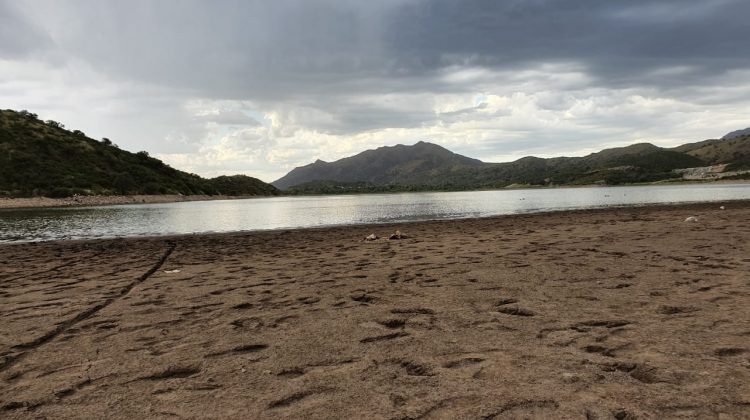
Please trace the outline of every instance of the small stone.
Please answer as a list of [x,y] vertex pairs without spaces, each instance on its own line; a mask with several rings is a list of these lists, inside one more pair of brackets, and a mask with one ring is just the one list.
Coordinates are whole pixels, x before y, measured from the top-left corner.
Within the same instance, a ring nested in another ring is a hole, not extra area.
[[614,411],[613,416],[618,420],[633,420],[638,419],[636,415],[628,411],[624,410],[620,410],[615,412]]
[[612,418],[612,414],[603,408],[599,407],[588,407],[585,412],[585,416],[586,420],[607,420]]

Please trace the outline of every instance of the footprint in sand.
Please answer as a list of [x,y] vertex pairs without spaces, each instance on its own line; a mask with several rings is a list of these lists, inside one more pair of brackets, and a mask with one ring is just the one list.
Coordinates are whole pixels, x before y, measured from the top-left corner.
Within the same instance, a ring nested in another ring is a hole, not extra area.
[[513,307],[501,307],[497,309],[497,311],[506,314],[515,316],[528,317],[532,317],[536,314],[530,310],[515,306]]

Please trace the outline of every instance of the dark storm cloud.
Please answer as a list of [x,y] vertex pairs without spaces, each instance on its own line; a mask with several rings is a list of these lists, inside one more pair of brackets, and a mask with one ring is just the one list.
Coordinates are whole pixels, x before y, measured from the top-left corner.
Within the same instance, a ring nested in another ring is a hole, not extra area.
[[[60,17],[56,29],[61,46],[70,54],[89,61],[108,72],[155,83],[179,86],[223,97],[279,98],[307,94],[370,92],[390,89],[431,91],[455,89],[429,77],[449,65],[472,65],[500,69],[520,69],[537,63],[570,62],[582,64],[601,86],[650,85],[667,88],[683,82],[695,83],[733,69],[747,68],[750,63],[750,30],[750,2],[739,0],[621,1],[579,0],[478,0],[390,1],[380,2],[328,1],[220,2],[166,1],[154,2],[141,0],[124,2],[53,2],[48,5]],[[680,74],[653,74],[654,69],[682,67]]]
[[299,91],[321,91],[329,88],[332,83],[366,75],[378,65],[369,55],[377,46],[380,29],[377,20],[381,6],[363,6],[349,2],[319,1],[284,1],[264,2],[230,1],[216,2],[194,1],[151,1],[135,0],[126,2],[49,2],[46,8],[50,13],[43,17],[54,29],[58,43],[71,57],[83,59],[103,71],[132,79],[193,90],[213,96],[245,98],[249,95],[257,98],[287,96]]
[[[583,0],[463,1],[437,0],[410,4],[393,11],[389,24],[387,47],[398,54],[398,62],[411,72],[422,73],[451,62],[506,68],[521,67],[535,63],[570,61],[581,63],[604,85],[671,85],[684,81],[713,76],[732,69],[747,68],[750,61],[750,24],[750,1],[699,0],[662,1],[644,0],[620,1]],[[685,66],[687,70],[678,77],[652,75],[655,69]]]

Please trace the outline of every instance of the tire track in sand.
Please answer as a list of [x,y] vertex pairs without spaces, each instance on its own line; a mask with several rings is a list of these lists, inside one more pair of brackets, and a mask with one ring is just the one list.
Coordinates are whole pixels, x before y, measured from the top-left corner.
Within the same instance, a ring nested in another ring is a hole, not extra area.
[[4,360],[0,361],[0,372],[3,372],[21,360],[36,349],[49,342],[78,323],[91,317],[121,298],[129,294],[134,287],[144,282],[157,271],[161,267],[176,248],[176,243],[171,241],[167,241],[168,248],[156,263],[146,272],[130,283],[121,288],[118,294],[107,299],[100,303],[81,312],[74,317],[57,325],[57,327],[41,336],[29,342],[15,345],[11,348],[20,352],[6,356]]

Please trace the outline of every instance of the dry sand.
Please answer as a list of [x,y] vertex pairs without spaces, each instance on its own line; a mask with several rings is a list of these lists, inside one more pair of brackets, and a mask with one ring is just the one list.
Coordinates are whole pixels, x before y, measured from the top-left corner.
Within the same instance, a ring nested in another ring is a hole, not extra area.
[[[581,419],[688,418],[731,419],[750,418],[750,202],[733,202],[720,211],[717,204],[603,210],[398,225],[409,240],[362,242],[371,231],[385,237],[396,228],[362,226],[273,232],[11,245],[0,247],[0,417],[7,419],[46,418],[274,418],[495,419],[508,418]],[[698,216],[699,222],[684,222],[687,216]]]

